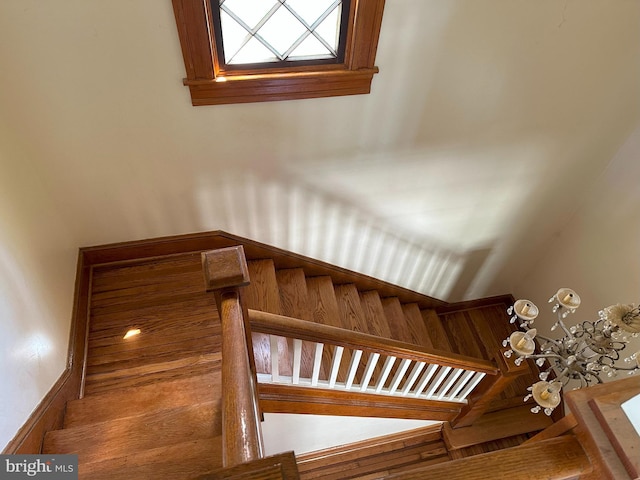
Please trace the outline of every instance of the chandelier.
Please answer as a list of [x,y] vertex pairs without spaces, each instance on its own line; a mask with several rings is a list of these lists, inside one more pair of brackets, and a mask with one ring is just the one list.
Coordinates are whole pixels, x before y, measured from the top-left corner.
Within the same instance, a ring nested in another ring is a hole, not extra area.
[[526,359],[534,359],[539,368],[546,367],[539,375],[539,381],[528,388],[529,393],[523,400],[535,399],[537,405],[530,410],[535,414],[543,410],[548,416],[559,405],[561,389],[571,383],[574,389],[580,388],[596,383],[602,383],[604,378],[615,377],[623,372],[630,375],[640,372],[640,351],[624,358],[622,366],[617,363],[621,358],[620,352],[625,349],[629,341],[629,336],[637,338],[640,334],[640,307],[635,305],[613,305],[599,311],[599,319],[594,322],[586,321],[567,327],[564,320],[578,308],[581,301],[579,295],[569,288],[561,288],[549,299],[553,313],[557,313],[557,320],[551,329],[553,331],[560,328],[564,336],[559,339],[552,339],[538,334],[536,329],[531,327],[539,313],[538,307],[531,301],[524,299],[517,300],[507,311],[511,318],[510,323],[517,322],[522,331],[516,331],[503,341],[503,346],[511,348],[503,354],[508,358],[516,354],[515,364],[519,365]]

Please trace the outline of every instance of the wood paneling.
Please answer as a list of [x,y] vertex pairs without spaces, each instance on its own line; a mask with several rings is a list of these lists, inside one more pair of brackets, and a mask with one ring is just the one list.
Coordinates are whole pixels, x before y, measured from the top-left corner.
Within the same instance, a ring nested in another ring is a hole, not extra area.
[[339,446],[305,454],[298,456],[298,467],[302,479],[339,479],[362,478],[380,478],[385,475],[420,465],[448,461],[449,458],[441,436],[440,425],[432,426],[371,439],[352,444]]
[[449,449],[453,450],[512,436],[543,430],[553,423],[552,419],[545,415],[532,413],[528,405],[486,414],[482,416],[471,426],[452,429],[447,423],[443,431],[445,440]]
[[422,480],[426,479],[469,480],[485,480],[489,478],[517,480],[564,479],[577,479],[592,469],[588,459],[577,440],[570,435],[533,444],[470,457],[446,463],[420,468],[386,477],[389,480]]
[[434,401],[409,397],[397,397],[336,390],[316,389],[278,384],[259,384],[259,391],[260,402],[264,412],[273,413],[289,413],[370,417],[415,419],[430,420],[452,420],[460,411],[462,404],[455,402]]

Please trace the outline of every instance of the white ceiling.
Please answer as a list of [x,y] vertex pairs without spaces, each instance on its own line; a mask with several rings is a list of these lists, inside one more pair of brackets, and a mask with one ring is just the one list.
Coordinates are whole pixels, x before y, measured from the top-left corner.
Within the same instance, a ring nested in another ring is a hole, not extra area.
[[[376,64],[380,67],[370,95],[324,99],[194,108],[190,103],[170,0],[1,0],[0,5],[0,126],[28,160],[30,169],[79,246],[217,229],[222,229],[375,275],[445,299],[504,293],[539,257],[541,249],[574,213],[640,118],[640,0],[389,0],[386,5]],[[12,150],[0,144],[0,154],[12,156]]]

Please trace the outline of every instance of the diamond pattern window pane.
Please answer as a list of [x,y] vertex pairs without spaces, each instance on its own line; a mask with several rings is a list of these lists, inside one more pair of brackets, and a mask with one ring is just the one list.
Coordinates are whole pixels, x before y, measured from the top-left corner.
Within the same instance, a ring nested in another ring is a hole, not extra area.
[[251,36],[244,28],[225,12],[222,10],[220,18],[225,37],[224,38],[224,53],[226,59],[232,59],[238,51],[247,41]]
[[314,35],[308,35],[305,39],[299,46],[295,48],[289,57],[292,60],[302,60],[320,58],[326,58],[332,54]]
[[334,46],[334,52],[337,46],[339,40],[340,22],[340,12],[336,8],[314,31],[321,36],[328,44]]
[[259,30],[258,34],[281,54],[284,54],[288,49],[306,30],[303,24],[298,21],[286,8],[281,7],[269,18],[263,27]]
[[220,5],[220,18],[225,60],[226,64],[260,63],[287,60],[330,59],[337,57],[342,7],[342,0],[218,0]]
[[287,0],[286,4],[299,14],[309,25],[313,24],[325,11],[335,3],[334,0]]
[[251,28],[255,28],[262,19],[275,5],[279,3],[277,0],[271,0],[267,1],[263,0],[224,0],[219,3],[224,4],[224,7],[234,13],[245,23]]
[[236,55],[232,60],[232,63],[253,63],[272,62],[279,59],[266,47],[258,40],[254,37],[249,40],[249,41]]

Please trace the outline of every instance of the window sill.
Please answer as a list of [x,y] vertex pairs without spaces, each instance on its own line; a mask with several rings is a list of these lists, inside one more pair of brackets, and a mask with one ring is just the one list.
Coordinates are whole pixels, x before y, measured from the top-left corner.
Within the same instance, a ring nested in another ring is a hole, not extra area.
[[193,106],[274,101],[362,94],[369,94],[373,77],[378,68],[373,69],[321,71],[235,76],[223,77],[225,81],[215,80],[193,80],[185,79],[184,84],[189,87]]

